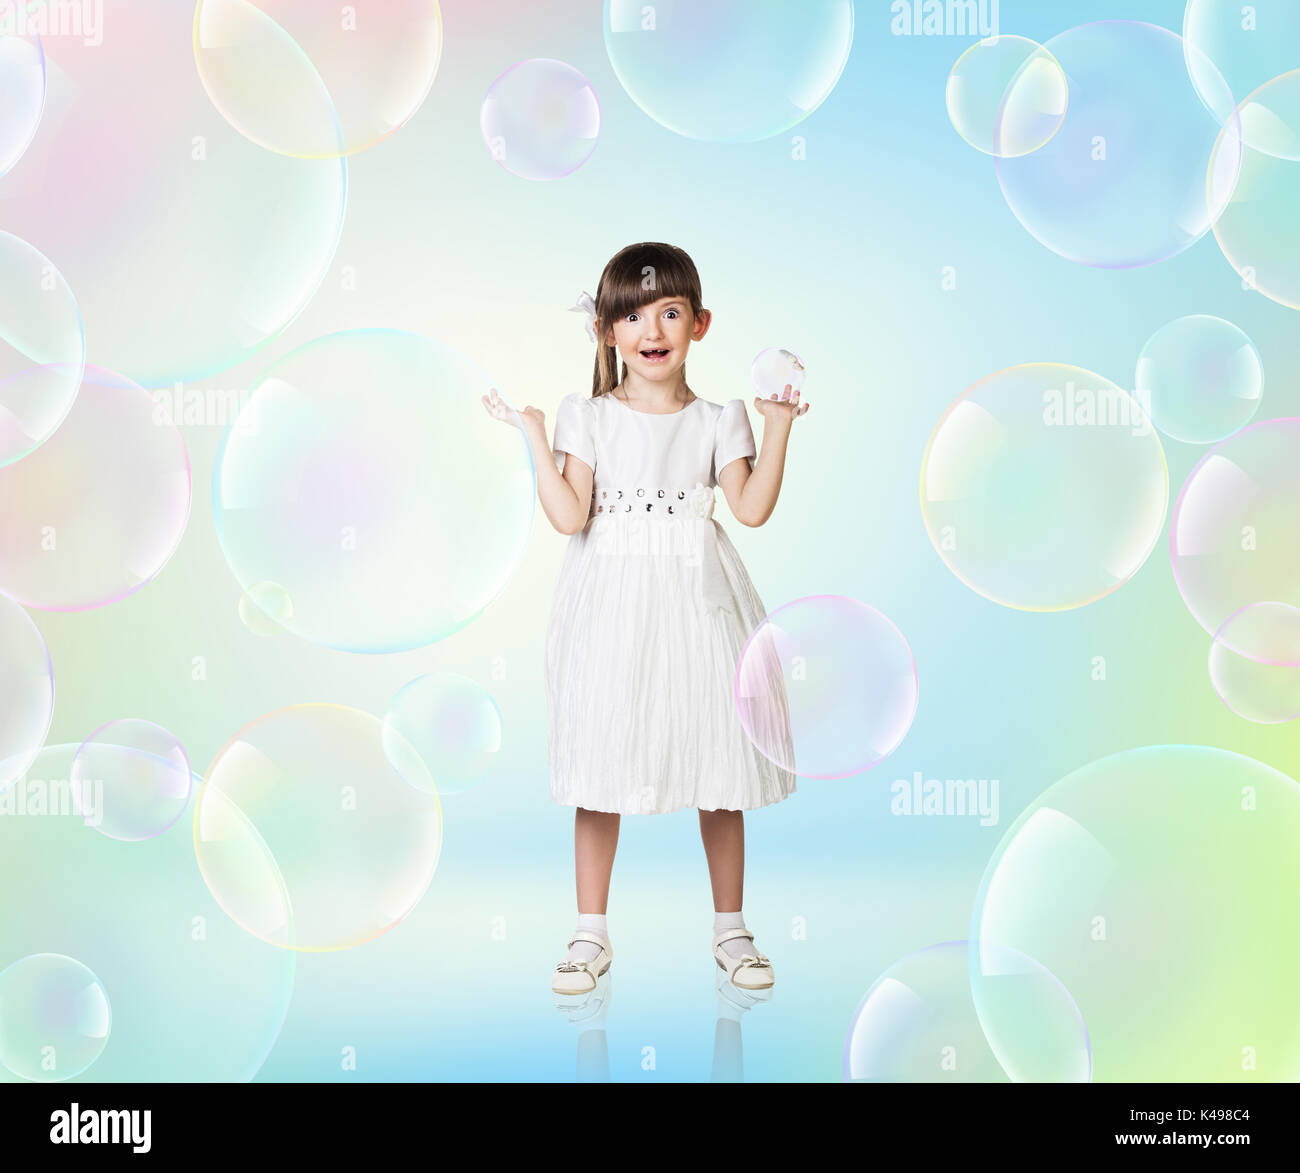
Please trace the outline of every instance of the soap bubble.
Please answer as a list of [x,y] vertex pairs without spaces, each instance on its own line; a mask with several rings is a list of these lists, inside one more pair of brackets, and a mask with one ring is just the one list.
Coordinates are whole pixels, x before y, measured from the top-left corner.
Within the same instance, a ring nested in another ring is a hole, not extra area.
[[1228,626],[1228,620],[1245,608],[1262,602],[1300,608],[1300,540],[1295,523],[1300,511],[1300,418],[1280,418],[1252,423],[1211,449],[1189,474],[1174,508],[1170,528],[1171,557],[1175,582],[1192,616],[1227,650],[1265,664],[1275,659],[1261,611],[1249,621]]
[[1089,1082],[1091,1064],[1087,1030],[1077,1007],[1059,981],[1032,960],[1007,949],[987,949],[980,961],[984,991],[997,1006],[995,1043],[991,1047],[973,1002],[971,975],[972,950],[964,940],[918,950],[893,965],[874,982],[854,1012],[843,1053],[844,1080],[859,1082]]
[[[1209,657],[1209,673],[1215,691],[1226,706],[1244,719],[1263,724],[1280,724],[1300,717],[1300,609],[1283,603],[1262,602],[1243,608],[1228,620],[1212,642]],[[1240,655],[1230,649],[1233,643],[1252,648],[1254,655]]]
[[[247,1081],[254,1077],[271,1051],[287,1013],[293,986],[296,954],[259,941],[227,917],[205,885],[195,859],[192,808],[164,833],[138,842],[122,842],[98,833],[76,812],[71,770],[79,745],[64,744],[42,748],[26,775],[0,794],[0,856],[7,872],[23,878],[22,899],[0,902],[0,959],[54,952],[73,956],[96,974],[113,1001],[111,1042],[81,1079],[103,1083],[197,1083]],[[289,915],[283,892],[267,890],[268,898],[278,900],[281,920]],[[0,1084],[17,1078],[0,1065]]]
[[958,578],[978,594],[1003,605],[1024,610],[1063,610],[1086,605],[1117,589],[1141,568],[1160,536],[1168,501],[1168,479],[1163,447],[1138,399],[1098,374],[1069,365],[1040,363],[1013,367],[985,377],[962,394],[940,420],[928,442],[921,467],[921,498],[926,528],[938,554]]
[[254,583],[241,597],[239,603],[239,614],[244,626],[257,635],[272,635],[282,631],[291,620],[293,615],[292,601],[287,591],[277,583]]
[[29,456],[0,470],[0,497],[7,505],[0,517],[0,588],[27,606],[53,611],[73,611],[110,605],[138,591],[161,572],[179,545],[188,521],[191,497],[190,465],[184,441],[163,406],[150,393],[110,372],[88,366],[88,376],[59,429]]
[[0,1062],[15,1075],[31,1081],[52,1082],[77,1076],[93,1065],[108,1043],[112,1017],[107,993],[96,974],[76,959],[53,952],[22,957],[0,973]]
[[[345,651],[390,652],[425,646],[467,625],[498,595],[522,558],[532,531],[536,479],[529,445],[522,431],[493,420],[482,410],[481,396],[493,385],[487,374],[454,349],[419,335],[397,330],[359,330],[324,336],[291,352],[266,371],[221,441],[213,473],[213,508],[218,538],[231,569],[244,589],[271,582],[293,600],[282,625],[300,637]],[[249,414],[258,426],[241,426]]]
[[394,0],[351,6],[351,17],[315,0],[199,0],[194,20],[194,47],[199,76],[213,104],[234,127],[258,145],[287,156],[318,159],[360,152],[385,139],[409,120],[429,93],[438,67],[442,44],[441,14],[436,0]]
[[787,385],[791,386],[791,394],[802,389],[805,373],[805,366],[800,357],[793,352],[782,348],[768,348],[756,355],[751,368],[751,381],[759,397],[766,399],[782,396]]
[[191,790],[191,770],[187,754],[173,735],[150,721],[123,718],[100,727],[79,748],[72,765],[71,778],[74,800],[78,813],[100,833],[117,840],[137,841],[158,836],[173,825],[188,806]]
[[19,160],[33,139],[40,121],[45,98],[45,62],[40,40],[35,31],[20,31],[16,24],[0,20],[0,177],[4,176]]
[[[501,748],[502,726],[500,712],[490,693],[475,681],[457,674],[442,672],[420,676],[403,687],[390,702],[383,721],[384,748],[391,764],[416,789],[435,789],[439,795],[464,792],[487,773],[497,761]],[[405,760],[411,749],[415,751],[419,761]]]
[[1173,320],[1152,335],[1143,348],[1137,364],[1136,391],[1156,427],[1169,436],[1185,442],[1202,444],[1220,441],[1246,425],[1259,408],[1264,376],[1261,359],[1252,341],[1240,328],[1222,319],[1207,315],[1192,315]]
[[[1224,206],[1213,231],[1225,258],[1241,276],[1243,289],[1254,290],[1289,308],[1300,308],[1300,234],[1294,230],[1300,214],[1300,137],[1295,138],[1295,150],[1282,151],[1279,111],[1286,112],[1291,124],[1300,127],[1300,69],[1265,84],[1244,101],[1240,114],[1242,126],[1272,126],[1275,132],[1270,152],[1257,148],[1258,133],[1244,149],[1231,128],[1225,128],[1217,140],[1211,174],[1212,198]],[[1234,184],[1229,182],[1236,156],[1240,155],[1239,178]]]
[[[1300,936],[1296,935],[1293,893],[1300,890],[1300,785],[1283,773],[1247,757],[1207,746],[1165,745],[1123,751],[1078,769],[1037,796],[1004,835],[985,871],[973,908],[971,938],[980,951],[1011,949],[1044,967],[1066,987],[1088,1026],[1095,1082],[1263,1082],[1291,1080],[1300,1068],[1300,1025],[1295,1012],[1295,990],[1300,982]],[[1001,966],[971,968],[975,1008],[996,1050],[1003,1004],[993,982]]]
[[1065,117],[1069,97],[1067,80],[1057,60],[1038,43],[1019,36],[1001,35],[976,42],[959,57],[948,78],[945,95],[949,117],[955,129],[968,144],[985,153],[1003,158],[1023,155],[1039,149],[1055,135]]
[[[21,162],[5,179],[3,227],[47,252],[77,295],[89,343],[88,360],[150,389],[167,388],[237,366],[275,338],[300,314],[329,271],[341,230],[346,196],[346,161],[290,159],[263,149],[232,128],[205,93],[192,53],[196,5],[178,0],[134,0],[115,7],[100,44],[77,36],[45,37],[47,100],[40,128]],[[68,361],[44,356],[33,366]]]
[[531,180],[551,180],[570,174],[587,161],[596,146],[601,122],[598,100],[589,82],[579,71],[561,61],[541,58],[520,61],[492,82],[479,112],[482,135],[494,159],[513,174]]
[[40,446],[55,431],[71,409],[83,377],[84,337],[80,312],[70,287],[49,259],[26,242],[0,230],[0,468],[19,460]]
[[[324,703],[291,706],[262,716],[239,731],[216,756],[196,800],[194,830],[198,864],[211,891],[229,915],[252,934],[283,948],[319,952],[353,947],[383,934],[410,912],[431,883],[443,838],[441,812],[432,778],[415,787],[392,766],[384,751],[393,744],[379,719],[358,710]],[[279,891],[286,893],[293,924],[285,921]],[[403,746],[402,762],[417,762],[415,751]]]
[[894,751],[906,735],[917,709],[919,690],[915,660],[905,637],[886,616],[858,600],[837,596],[816,596],[795,600],[769,614],[751,634],[739,658],[735,678],[735,699],[740,722],[756,748],[774,763],[805,778],[839,778],[869,770]]
[[692,139],[715,142],[754,142],[789,130],[818,108],[833,90],[847,62],[853,39],[854,12],[851,0],[807,0],[795,5],[782,0],[663,0],[648,6],[637,0],[606,0],[604,11],[605,43],[611,66],[630,98],[644,113],[669,130]]
[[44,743],[52,721],[54,698],[53,672],[45,640],[27,612],[14,600],[0,592],[0,747],[0,795],[7,785],[26,771]]
[[1255,0],[1248,6],[1236,0],[1188,0],[1184,16],[1183,37],[1189,74],[1203,102],[1223,126],[1239,128],[1240,137],[1252,149],[1294,160],[1300,159],[1300,109],[1262,106],[1239,113],[1236,108],[1258,89],[1300,64],[1300,6],[1293,0]]
[[[1186,249],[1207,233],[1226,203],[1240,166],[1240,149],[1219,151],[1214,157],[1216,173],[1208,191],[1206,178],[1220,125],[1201,102],[1188,77],[1182,39],[1170,31],[1144,22],[1108,20],[1082,25],[1060,34],[1043,45],[1069,78],[1069,104],[1062,124],[1048,143],[1027,155],[994,160],[1006,203],[1032,237],[1061,256],[1081,264],[1121,269],[1163,261]],[[1207,64],[1203,77],[1212,78],[1214,68]]]

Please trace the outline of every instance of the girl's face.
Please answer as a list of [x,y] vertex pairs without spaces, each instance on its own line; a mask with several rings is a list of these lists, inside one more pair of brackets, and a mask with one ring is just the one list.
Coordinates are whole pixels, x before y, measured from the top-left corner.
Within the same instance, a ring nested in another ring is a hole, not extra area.
[[711,319],[710,311],[702,310],[698,317],[694,316],[687,300],[675,297],[666,297],[641,307],[614,323],[605,338],[606,344],[615,345],[628,368],[647,379],[661,381],[672,378],[684,364],[690,342],[700,340],[708,330]]

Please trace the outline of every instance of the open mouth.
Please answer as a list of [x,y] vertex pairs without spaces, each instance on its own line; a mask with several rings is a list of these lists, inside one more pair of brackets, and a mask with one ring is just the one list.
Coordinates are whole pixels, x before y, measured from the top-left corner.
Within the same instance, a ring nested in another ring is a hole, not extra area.
[[640,351],[641,356],[649,361],[661,361],[667,358],[670,351],[666,349],[651,349]]

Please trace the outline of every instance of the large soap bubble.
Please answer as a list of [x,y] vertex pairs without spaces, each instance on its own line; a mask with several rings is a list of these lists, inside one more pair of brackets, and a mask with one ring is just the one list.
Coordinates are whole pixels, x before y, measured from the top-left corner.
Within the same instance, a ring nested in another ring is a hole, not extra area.
[[7,20],[0,16],[0,177],[10,170],[21,157],[36,133],[45,100],[45,61],[40,39],[35,30],[20,30],[16,21]]
[[800,123],[828,97],[845,67],[853,40],[854,11],[851,0],[804,0],[796,5],[783,0],[663,0],[649,5],[637,0],[605,0],[604,19],[605,44],[612,68],[629,96],[647,115],[666,128],[688,138],[716,142],[752,142],[778,134]]
[[[336,705],[308,703],[265,714],[238,732],[215,757],[195,802],[194,834],[197,858],[208,887],[230,916],[254,935],[285,950],[324,951],[353,947],[387,932],[412,909],[431,883],[441,847],[442,819],[437,793],[430,778],[417,788],[387,758],[394,734],[368,713]],[[405,746],[399,758],[408,765],[420,760],[414,750]],[[293,921],[286,921],[277,892],[285,892]]]
[[1037,363],[1001,370],[973,385],[949,408],[931,435],[921,466],[921,497],[926,527],[937,552],[956,576],[979,594],[1003,605],[1026,610],[1062,610],[1085,605],[1117,589],[1141,568],[1160,536],[1168,499],[1167,470],[1162,445],[1138,399],[1102,376],[1070,365]]
[[972,911],[973,989],[977,1012],[995,1050],[999,1046],[1001,1013],[997,990],[1001,950],[1011,949],[1047,969],[1065,986],[1080,1010],[1091,1040],[1095,1082],[1288,1082],[1300,1075],[1300,1018],[1296,1014],[1295,991],[1300,982],[1300,931],[1295,893],[1300,890],[1300,785],[1268,765],[1222,749],[1167,744],[1125,751],[1083,766],[1041,793],[1009,828],[986,869]]
[[1300,608],[1300,460],[1300,418],[1288,417],[1252,423],[1210,450],[1189,474],[1174,508],[1170,528],[1171,558],[1176,585],[1193,617],[1228,650],[1262,663],[1278,661],[1268,625],[1257,620],[1227,625],[1242,609],[1262,602]]
[[214,105],[236,129],[261,146],[288,156],[319,159],[355,153],[382,141],[408,121],[427,96],[437,71],[442,45],[442,18],[437,0],[371,0],[337,8],[311,0],[199,0],[194,19],[194,50],[200,78]]
[[218,535],[226,559],[244,591],[271,582],[292,604],[274,609],[285,630],[327,646],[358,652],[389,652],[424,646],[465,626],[495,598],[517,566],[531,534],[535,494],[532,454],[523,432],[494,420],[482,411],[481,396],[491,387],[491,379],[465,356],[431,339],[399,330],[359,330],[326,336],[289,353],[265,373],[224,435],[214,464],[213,506]]
[[597,145],[601,121],[598,99],[588,80],[577,70],[562,61],[542,58],[520,61],[492,82],[480,109],[480,127],[492,157],[511,173],[527,179],[549,181],[572,173],[588,159]]
[[1179,318],[1160,328],[1145,344],[1137,362],[1136,392],[1158,430],[1183,442],[1205,444],[1222,440],[1246,424],[1258,410],[1263,386],[1263,367],[1258,351],[1249,337],[1238,326],[1211,315],[1192,315]]
[[346,161],[290,159],[261,148],[233,129],[204,92],[193,55],[195,5],[178,0],[136,0],[114,7],[101,44],[73,36],[46,37],[47,101],[39,130],[21,163],[5,178],[4,227],[52,256],[77,296],[89,342],[88,360],[154,390],[220,372],[248,359],[295,320],[325,278],[341,231],[346,191]]
[[1208,231],[1230,194],[1240,163],[1240,146],[1214,155],[1219,171],[1207,194],[1207,174],[1220,123],[1205,107],[1189,81],[1182,39],[1168,30],[1144,22],[1110,20],[1078,26],[1050,39],[1044,46],[1069,78],[1069,105],[1062,124],[1047,144],[1024,156],[994,160],[1006,203],[1030,234],[1054,252],[1079,263],[1108,268],[1134,267],[1164,260],[1189,247]]
[[[7,873],[23,878],[22,899],[0,901],[0,956],[7,960],[48,952],[74,957],[96,975],[111,1001],[111,1036],[94,1063],[75,1079],[107,1083],[189,1083],[247,1081],[255,1076],[272,1049],[288,1011],[297,954],[260,941],[229,919],[207,888],[195,860],[191,806],[167,832],[140,842],[122,842],[96,832],[78,813],[71,771],[79,745],[62,744],[42,749],[25,776],[0,793],[0,855]],[[288,917],[284,893],[267,888],[264,894]],[[0,1064],[0,1084],[16,1078]]]
[[1300,111],[1293,107],[1271,110],[1266,117],[1263,106],[1238,116],[1236,107],[1260,87],[1300,65],[1300,5],[1293,0],[1254,0],[1248,5],[1236,0],[1188,0],[1184,15],[1183,36],[1188,71],[1200,97],[1224,127],[1238,127],[1243,141],[1254,150],[1300,160]]
[[1014,157],[1027,154],[1046,144],[1062,125],[1068,104],[1068,82],[1058,62],[1044,47],[1024,37],[1004,35],[979,41],[964,52],[954,65],[946,84],[945,99],[951,123],[965,141],[982,152],[999,157]]
[[52,436],[25,458],[0,470],[0,496],[7,504],[0,516],[0,588],[26,605],[50,611],[75,611],[112,604],[143,588],[161,572],[178,547],[188,522],[191,497],[190,467],[185,442],[165,409],[149,392],[111,372],[92,367],[66,418]]
[[0,469],[26,456],[52,435],[71,409],[83,376],[84,334],[80,310],[70,287],[54,264],[34,247],[9,233],[0,230]]
[[27,612],[14,600],[0,592],[0,792],[27,769],[43,744],[51,724],[54,704],[54,683],[52,667],[45,640]]
[[[1217,140],[1210,176],[1213,200],[1224,207],[1213,228],[1224,256],[1242,278],[1243,288],[1256,291],[1289,308],[1300,308],[1300,233],[1295,230],[1300,214],[1300,134],[1293,139],[1281,129],[1288,121],[1300,128],[1300,68],[1263,85],[1243,102],[1240,115],[1242,126],[1273,127],[1272,150],[1261,150],[1256,144],[1262,132],[1243,148],[1232,128],[1225,128]],[[1229,182],[1238,155],[1239,178],[1235,183]],[[1280,142],[1295,143],[1294,151],[1280,149]]]
[[985,979],[986,992],[996,1004],[998,1033],[988,1038],[973,1003],[969,943],[956,940],[920,950],[894,964],[874,982],[856,1009],[845,1041],[843,1064],[846,1082],[1088,1082],[1091,1068],[1087,1028],[1067,990],[1044,968],[1011,950],[986,950],[999,961],[999,973]]

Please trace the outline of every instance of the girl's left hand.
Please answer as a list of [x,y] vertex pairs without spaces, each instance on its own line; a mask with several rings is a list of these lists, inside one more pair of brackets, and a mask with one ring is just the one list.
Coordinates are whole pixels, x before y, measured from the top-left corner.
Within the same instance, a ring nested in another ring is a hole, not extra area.
[[800,391],[792,391],[791,385],[787,384],[779,398],[775,395],[767,399],[755,397],[755,407],[762,416],[790,420],[805,414],[809,407],[809,403],[800,401]]

